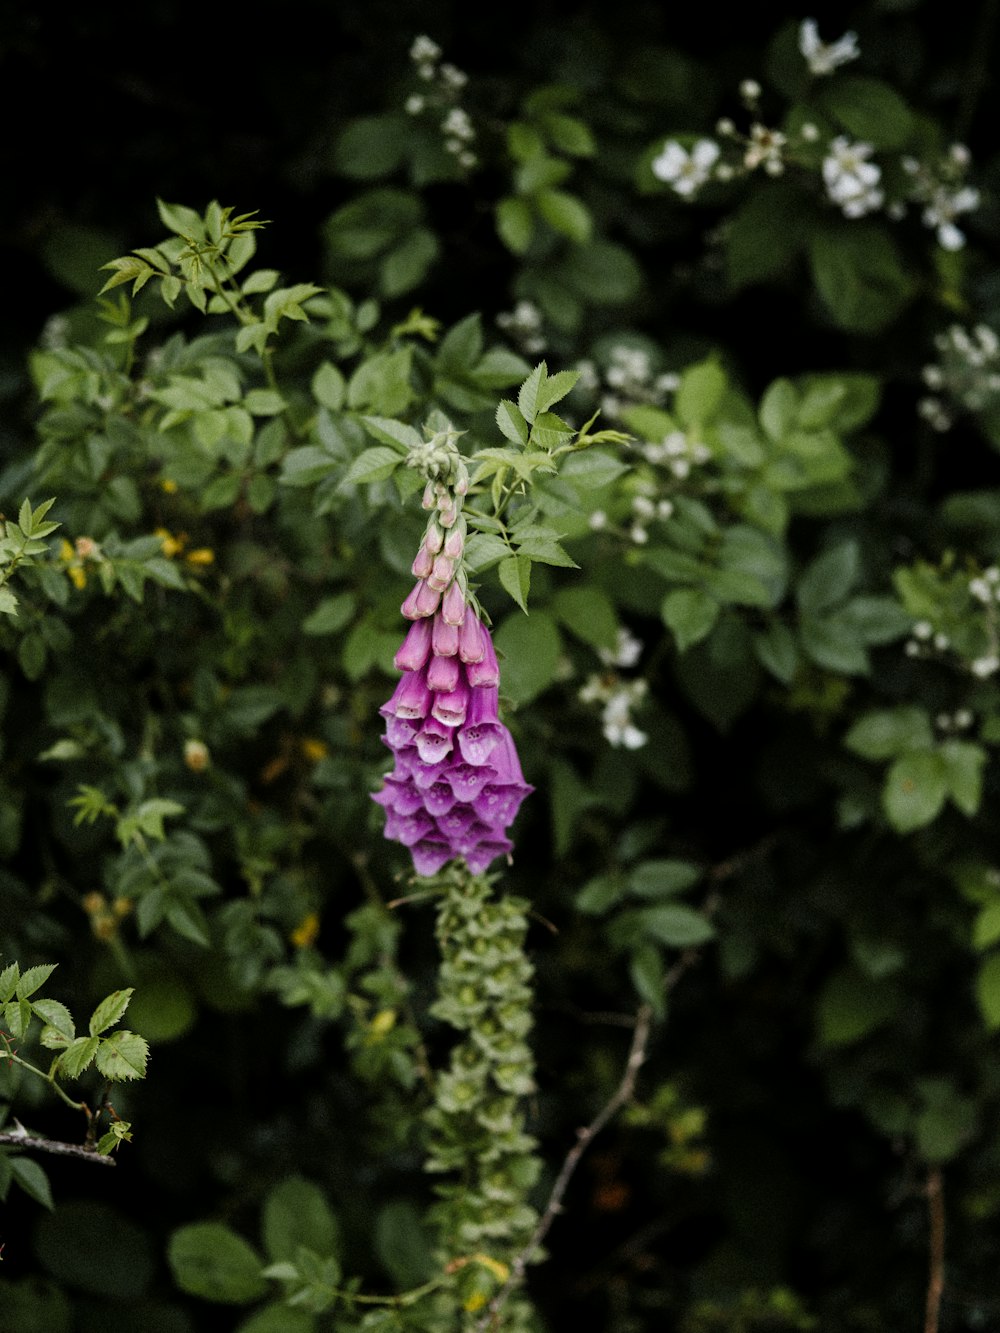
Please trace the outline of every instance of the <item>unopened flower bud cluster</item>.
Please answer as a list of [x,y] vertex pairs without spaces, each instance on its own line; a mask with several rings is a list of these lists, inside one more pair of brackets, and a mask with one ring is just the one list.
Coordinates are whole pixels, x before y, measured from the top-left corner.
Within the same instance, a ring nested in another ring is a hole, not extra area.
[[445,151],[454,157],[461,167],[469,169],[477,165],[478,159],[473,148],[476,133],[468,113],[460,104],[460,95],[468,81],[466,74],[450,63],[442,62],[442,50],[429,36],[421,35],[414,39],[410,49],[410,57],[423,89],[410,94],[405,101],[405,111],[413,117],[424,116],[436,118]]
[[970,330],[955,324],[935,339],[935,346],[940,355],[940,361],[924,367],[922,376],[926,386],[935,392],[919,400],[918,412],[935,429],[942,432],[953,426],[953,407],[972,412],[979,412],[1000,406],[1000,339],[991,327],[981,323]]

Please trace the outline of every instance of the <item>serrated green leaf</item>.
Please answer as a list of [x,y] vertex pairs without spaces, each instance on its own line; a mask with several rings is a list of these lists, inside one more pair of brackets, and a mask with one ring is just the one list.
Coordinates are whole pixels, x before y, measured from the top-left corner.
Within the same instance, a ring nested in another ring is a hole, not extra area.
[[42,1167],[31,1158],[19,1156],[10,1156],[8,1160],[12,1176],[24,1192],[37,1202],[51,1211],[55,1208],[48,1178]]
[[529,436],[529,429],[524,417],[514,403],[508,400],[502,400],[496,410],[496,420],[498,427],[503,435],[514,444],[527,445]]
[[62,1053],[59,1059],[59,1066],[65,1076],[71,1079],[76,1079],[90,1066],[96,1055],[100,1042],[98,1037],[78,1037]]
[[75,1025],[69,1009],[60,1001],[42,998],[32,1004],[33,1011],[45,1024],[40,1038],[43,1045],[50,1049],[60,1049],[75,1038]]
[[547,379],[547,367],[544,361],[535,366],[531,373],[520,387],[517,406],[522,416],[529,424],[534,422],[536,416],[539,411],[538,403],[541,388]]
[[148,1043],[138,1034],[125,1030],[119,1030],[107,1038],[100,1039],[96,1057],[97,1068],[108,1080],[117,1081],[140,1079],[145,1076],[149,1053]]
[[47,980],[55,969],[56,965],[39,965],[30,968],[21,973],[14,992],[17,998],[22,1000],[30,998]]
[[113,992],[98,1004],[90,1018],[88,1031],[92,1037],[102,1034],[107,1029],[119,1022],[127,1009],[135,988],[128,988]]
[[358,484],[368,484],[388,479],[402,462],[399,452],[384,446],[376,446],[365,450],[353,460],[342,480],[341,485]]
[[531,559],[526,555],[507,556],[500,562],[498,568],[500,583],[523,611],[527,612],[527,601],[530,589],[531,571]]

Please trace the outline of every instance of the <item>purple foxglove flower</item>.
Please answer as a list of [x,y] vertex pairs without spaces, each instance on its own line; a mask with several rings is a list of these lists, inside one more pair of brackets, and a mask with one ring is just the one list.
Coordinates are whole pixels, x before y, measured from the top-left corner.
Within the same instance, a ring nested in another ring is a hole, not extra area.
[[426,720],[423,727],[416,737],[415,742],[420,761],[423,765],[437,765],[453,752],[454,734],[451,728],[432,716]]
[[443,840],[428,837],[412,845],[410,849],[416,872],[423,876],[431,876],[437,873],[449,860],[453,859],[453,853],[449,844]]
[[[456,803],[448,812],[444,813],[438,818],[437,823],[439,834],[449,840],[453,844],[467,840],[471,830],[481,827],[480,822],[471,806]],[[484,827],[483,832],[488,832]]]
[[460,681],[455,690],[447,693],[439,692],[433,695],[431,710],[431,716],[449,727],[458,727],[465,721],[470,693],[464,681]]
[[434,616],[432,635],[432,650],[435,656],[448,657],[453,657],[459,652],[459,639],[460,631],[459,627],[448,623],[440,611]]
[[420,759],[419,754],[415,753],[410,765],[410,773],[417,788],[424,792],[445,776],[452,762],[451,757],[446,757],[439,762],[430,764]]
[[384,779],[385,785],[382,791],[373,794],[372,799],[387,809],[391,808],[400,815],[409,815],[424,806],[423,796],[410,779],[403,780],[389,773]]
[[467,763],[475,766],[486,764],[507,730],[497,719],[497,708],[498,692],[497,687],[481,686],[469,690],[469,703],[466,711],[465,724],[458,734],[458,743],[462,759]]
[[457,799],[465,803],[473,803],[487,783],[493,781],[496,772],[488,765],[477,766],[462,762],[453,764],[449,769],[446,776],[452,787]]
[[470,686],[487,686],[496,687],[499,683],[500,674],[496,655],[489,632],[486,627],[481,625],[484,654],[480,660],[469,663],[467,667],[467,679]]
[[421,504],[423,509],[428,510],[435,508],[437,501],[437,496],[434,483],[428,479],[423,492]]
[[421,545],[411,567],[412,574],[419,579],[426,579],[431,573],[434,563],[435,557],[428,549],[425,541]]
[[513,848],[513,843],[505,837],[493,836],[491,838],[480,841],[476,847],[463,854],[470,871],[474,874],[483,874],[496,857],[510,853]]
[[383,716],[392,716],[405,719],[425,718],[430,710],[431,698],[426,682],[426,673],[421,670],[405,672],[389,701],[380,710]]
[[402,644],[395,654],[394,664],[399,671],[419,671],[425,664],[430,651],[431,641],[431,622],[425,617],[413,621]]
[[398,718],[391,715],[386,718],[386,731],[383,738],[386,744],[394,751],[412,745],[421,726],[421,719]]
[[453,527],[457,520],[459,512],[453,498],[445,495],[438,503],[438,522],[442,527],[447,529]]
[[439,656],[435,655],[431,660],[427,673],[427,686],[433,692],[452,692],[456,690],[461,680],[461,669],[457,656]]
[[428,581],[422,581],[417,585],[416,606],[421,616],[432,616],[437,609],[441,599],[441,590],[432,588]]
[[437,819],[441,816],[448,814],[456,804],[457,798],[451,784],[447,780],[447,772],[421,795],[418,792],[418,799],[430,815]]
[[412,846],[435,828],[433,817],[422,809],[405,816],[390,808],[387,812],[386,825],[386,836],[407,846]]
[[512,823],[523,800],[534,788],[526,784],[501,784],[493,782],[486,785],[474,802],[474,808],[479,818],[493,829],[506,828]]
[[464,617],[458,632],[458,654],[464,663],[477,663],[482,661],[486,653],[485,638],[485,628],[475,614],[469,609]]
[[457,626],[462,624],[466,611],[466,603],[465,594],[458,579],[455,579],[446,590],[442,604],[442,616],[446,623]]

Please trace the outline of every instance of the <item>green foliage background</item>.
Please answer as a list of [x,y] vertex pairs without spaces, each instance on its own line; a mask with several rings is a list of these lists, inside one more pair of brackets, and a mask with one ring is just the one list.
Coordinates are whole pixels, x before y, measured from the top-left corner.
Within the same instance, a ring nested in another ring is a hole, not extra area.
[[[544,1166],[521,1192],[540,1209],[577,1131],[615,1091],[640,1005],[655,1021],[635,1100],[585,1157],[528,1285],[535,1314],[512,1305],[501,1327],[713,1330],[914,1328],[923,1316],[930,1244],[928,1190],[943,1182],[948,1260],[941,1330],[974,1330],[1000,1323],[1000,864],[996,830],[1000,531],[997,355],[970,330],[1000,328],[995,4],[970,6],[967,23],[938,0],[871,0],[820,24],[828,39],[856,29],[862,58],[813,80],[795,44],[800,13],[764,5],[731,22],[652,4],[482,11],[452,4],[297,3],[273,15],[181,15],[170,5],[68,13],[44,33],[30,14],[11,15],[0,83],[7,101],[9,192],[0,229],[4,277],[0,499],[7,522],[0,593],[0,964],[58,964],[45,989],[78,1016],[131,987],[128,1023],[153,1052],[146,1079],[116,1087],[112,1102],[134,1130],[113,1171],[6,1148],[0,1162],[0,1331],[470,1329],[497,1275],[477,1261],[460,1272],[452,1305],[367,1307],[329,1295],[418,1290],[436,1271],[423,1118],[450,1050],[431,905],[420,900],[369,796],[385,767],[380,721],[422,520],[406,442],[439,412],[461,429],[486,494],[522,476],[535,504],[474,538],[469,555],[502,652],[507,715],[535,793],[518,819],[514,864],[501,877],[533,964],[535,1085],[522,1106]],[[942,248],[916,208],[847,219],[823,193],[822,154],[837,133],[874,145],[889,196],[904,197],[907,155],[930,163],[966,143],[980,206],[960,219],[966,246]],[[741,173],[682,200],[650,168],[666,139],[713,138],[719,116],[750,125],[737,85],[761,82],[760,118],[799,146],[783,174]],[[80,1117],[0,1058],[2,1126],[80,1140]],[[602,730],[603,703],[629,681],[642,745],[615,744]],[[426,32],[469,81],[422,80],[408,52]],[[177,238],[198,232],[231,257],[222,294]],[[470,116],[469,166],[444,147],[439,119],[455,104]],[[547,405],[521,386],[543,356],[550,376],[586,370]],[[629,435],[552,458],[600,410],[595,425]],[[637,662],[609,666],[621,628],[642,642]],[[542,331],[504,319],[521,301],[539,311]],[[442,107],[410,114],[406,98],[434,95]],[[61,108],[54,121],[27,111],[49,96]],[[685,468],[655,449],[681,437]]]

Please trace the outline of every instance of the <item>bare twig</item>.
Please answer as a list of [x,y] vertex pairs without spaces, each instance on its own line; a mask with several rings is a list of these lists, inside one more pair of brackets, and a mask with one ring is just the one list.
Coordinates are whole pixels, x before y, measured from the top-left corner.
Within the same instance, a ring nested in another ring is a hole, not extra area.
[[114,1167],[116,1163],[113,1157],[99,1153],[93,1147],[54,1140],[30,1134],[22,1128],[17,1130],[0,1132],[0,1145],[10,1145],[25,1149],[72,1157],[87,1160],[98,1164]]
[[936,1167],[929,1172],[926,1187],[929,1227],[929,1268],[924,1333],[938,1333],[940,1309],[944,1285],[945,1223],[942,1171]]
[[576,1141],[568,1153],[551,1191],[548,1201],[531,1238],[512,1263],[508,1278],[494,1296],[477,1328],[484,1332],[497,1326],[495,1322],[508,1296],[522,1280],[528,1263],[544,1240],[561,1207],[566,1190],[584,1152],[620,1109],[632,1099],[639,1070],[646,1058],[653,1014],[651,1006],[644,1003],[637,1012],[631,1045],[622,1078],[613,1095],[588,1125],[578,1130]]

